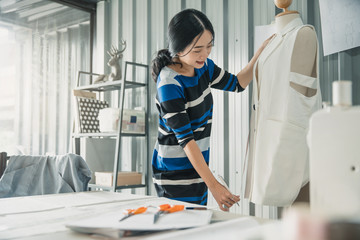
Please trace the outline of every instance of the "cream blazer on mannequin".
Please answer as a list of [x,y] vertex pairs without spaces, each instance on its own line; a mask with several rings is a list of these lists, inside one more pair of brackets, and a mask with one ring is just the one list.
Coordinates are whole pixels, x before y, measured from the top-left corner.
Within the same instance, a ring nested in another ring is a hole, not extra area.
[[[304,27],[313,27],[308,25],[304,25],[300,17],[290,22],[279,32],[275,36],[261,54],[254,67],[253,94],[253,99],[250,128],[249,149],[248,156],[245,195],[252,203],[275,206],[290,206],[296,198],[300,190],[309,180],[308,148],[306,142],[309,119],[312,113],[321,108],[321,95],[318,74],[318,60],[315,61],[316,77],[311,77],[290,71],[293,48],[299,30]],[[307,87],[316,90],[316,95],[309,97],[305,96],[291,87],[291,83]],[[257,68],[258,75],[254,74]]]

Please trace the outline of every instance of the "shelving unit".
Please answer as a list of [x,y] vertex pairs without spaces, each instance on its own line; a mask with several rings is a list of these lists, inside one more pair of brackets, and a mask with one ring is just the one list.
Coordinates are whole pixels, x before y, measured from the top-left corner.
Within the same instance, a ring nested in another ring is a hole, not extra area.
[[[86,72],[79,72],[76,90],[81,90],[101,93],[102,92],[118,91],[119,95],[117,107],[120,108],[120,114],[118,124],[118,131],[109,133],[74,133],[73,137],[75,141],[75,150],[76,154],[80,154],[80,138],[111,138],[116,139],[114,163],[113,176],[113,182],[111,187],[93,184],[89,184],[89,189],[98,189],[114,191],[122,189],[141,188],[145,188],[147,194],[149,189],[148,184],[148,175],[149,163],[148,159],[149,153],[149,149],[148,145],[149,141],[149,129],[148,112],[150,108],[149,77],[149,69],[148,65],[131,62],[125,62],[125,67],[124,78],[121,80],[92,84],[85,86],[79,86],[80,74],[99,75]],[[143,176],[143,184],[133,185],[125,185],[117,186],[118,174],[121,162],[122,140],[123,137],[144,137],[145,139],[146,150],[145,159],[142,159],[142,164],[143,168],[141,172]],[[145,133],[124,133],[121,131],[122,127],[124,104],[126,89],[141,88],[141,87],[146,88],[146,103],[144,107],[145,109]],[[127,77],[129,67],[136,71],[137,68],[144,68],[145,74],[145,84],[137,81],[130,81]]]

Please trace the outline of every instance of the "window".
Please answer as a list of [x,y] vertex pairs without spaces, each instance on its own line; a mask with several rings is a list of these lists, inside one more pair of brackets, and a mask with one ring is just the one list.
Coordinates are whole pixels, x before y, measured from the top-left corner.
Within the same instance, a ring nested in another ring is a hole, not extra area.
[[42,155],[47,153],[54,154],[63,154],[70,151],[71,135],[73,124],[73,103],[72,90],[75,86],[77,70],[90,71],[91,67],[91,13],[50,1],[39,0],[23,1],[12,1],[0,1],[0,92],[0,151],[6,151],[10,154],[21,154]]

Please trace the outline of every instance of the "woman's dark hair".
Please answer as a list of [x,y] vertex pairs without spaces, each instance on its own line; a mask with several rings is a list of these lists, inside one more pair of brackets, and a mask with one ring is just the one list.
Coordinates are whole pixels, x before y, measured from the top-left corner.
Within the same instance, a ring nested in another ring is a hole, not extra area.
[[152,61],[152,76],[155,82],[157,81],[157,78],[162,68],[168,65],[177,63],[172,60],[173,57],[177,56],[177,53],[182,51],[194,40],[196,36],[201,35],[206,30],[210,31],[213,37],[213,41],[215,36],[212,24],[205,14],[197,10],[193,9],[185,9],[174,16],[169,23],[167,35],[168,41],[168,48],[158,51],[157,55]]

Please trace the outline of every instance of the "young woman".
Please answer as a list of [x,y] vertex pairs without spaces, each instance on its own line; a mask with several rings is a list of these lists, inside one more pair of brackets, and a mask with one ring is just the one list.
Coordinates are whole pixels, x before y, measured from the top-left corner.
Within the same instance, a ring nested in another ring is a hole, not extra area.
[[239,196],[233,195],[222,185],[216,180],[208,166],[209,162],[210,140],[213,106],[213,101],[210,88],[236,92],[242,92],[252,79],[252,69],[257,58],[268,41],[264,43],[246,67],[235,76],[221,69],[208,57],[213,46],[215,36],[212,24],[203,13],[194,9],[186,9],[175,15],[170,22],[168,28],[168,37],[169,47],[159,51],[152,63],[152,74],[157,86],[156,104],[159,114],[158,139],[154,148],[152,163],[154,184],[159,196],[192,203],[206,205],[209,188],[221,210],[227,211],[232,205],[240,200]]

